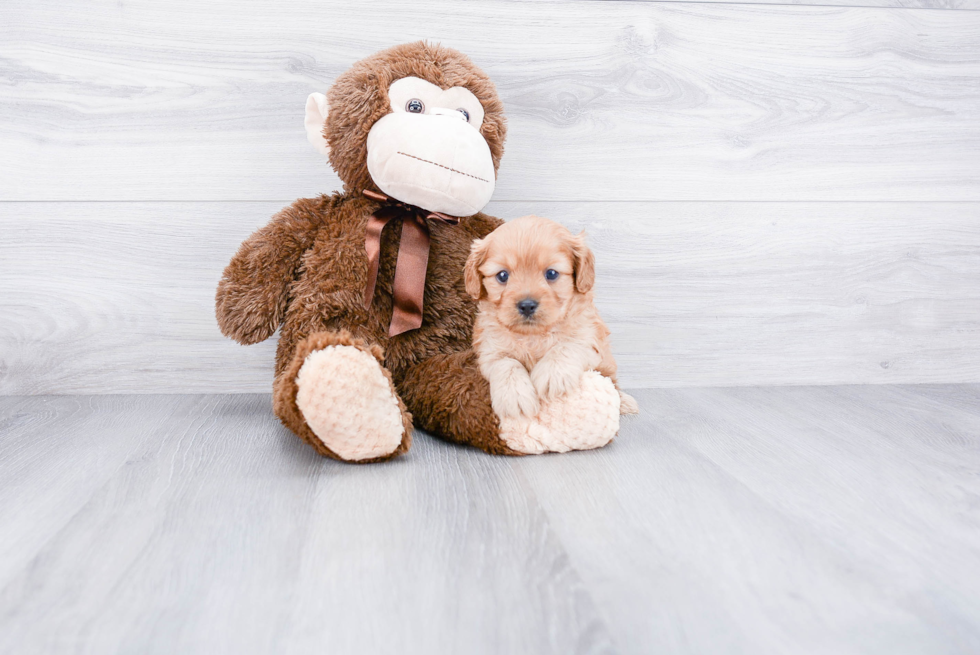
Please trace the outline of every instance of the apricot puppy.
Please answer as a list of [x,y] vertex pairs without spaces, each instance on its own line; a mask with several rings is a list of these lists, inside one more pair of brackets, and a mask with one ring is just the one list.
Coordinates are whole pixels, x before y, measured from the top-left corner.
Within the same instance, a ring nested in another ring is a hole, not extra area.
[[[525,216],[505,223],[481,240],[474,241],[464,271],[466,291],[479,302],[479,312],[474,325],[474,344],[482,373],[489,380],[492,408],[502,418],[538,415],[541,401],[562,395],[577,387],[584,371],[595,370],[616,382],[616,363],[611,353],[609,331],[599,316],[593,302],[594,256],[585,243],[584,233],[574,236],[564,227],[550,220],[535,216]],[[635,399],[620,391],[621,415],[638,413]]]

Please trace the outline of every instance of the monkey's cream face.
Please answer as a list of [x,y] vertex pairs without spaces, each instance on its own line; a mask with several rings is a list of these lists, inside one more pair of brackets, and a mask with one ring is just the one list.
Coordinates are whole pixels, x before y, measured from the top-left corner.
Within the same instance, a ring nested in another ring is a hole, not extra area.
[[367,166],[372,179],[383,192],[398,200],[430,210],[457,216],[469,216],[482,210],[489,201],[494,189],[495,175],[489,146],[479,131],[484,117],[483,107],[474,94],[461,86],[445,90],[420,78],[406,77],[393,82],[388,89],[392,113],[384,116],[371,127],[367,141]]

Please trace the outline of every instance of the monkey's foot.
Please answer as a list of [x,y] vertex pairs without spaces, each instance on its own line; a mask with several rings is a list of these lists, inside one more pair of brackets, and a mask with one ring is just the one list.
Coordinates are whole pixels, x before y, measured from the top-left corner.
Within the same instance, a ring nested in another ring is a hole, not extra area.
[[296,405],[313,434],[328,450],[344,460],[355,461],[372,460],[392,455],[404,441],[410,439],[411,420],[403,409],[390,379],[376,357],[362,348],[350,345],[330,345],[307,354],[296,378]]
[[599,448],[609,443],[618,432],[621,403],[620,395],[611,380],[594,371],[584,372],[578,388],[562,397],[543,402],[540,413],[532,419],[524,417],[500,419],[501,439],[513,450],[527,454],[535,454]]

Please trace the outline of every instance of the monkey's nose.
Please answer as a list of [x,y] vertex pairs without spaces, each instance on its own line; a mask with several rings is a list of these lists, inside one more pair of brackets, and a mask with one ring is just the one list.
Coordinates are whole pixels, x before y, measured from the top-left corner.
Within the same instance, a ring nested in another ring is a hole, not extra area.
[[537,308],[539,303],[535,300],[529,298],[525,298],[517,303],[517,308],[520,314],[525,318],[529,318],[533,315]]

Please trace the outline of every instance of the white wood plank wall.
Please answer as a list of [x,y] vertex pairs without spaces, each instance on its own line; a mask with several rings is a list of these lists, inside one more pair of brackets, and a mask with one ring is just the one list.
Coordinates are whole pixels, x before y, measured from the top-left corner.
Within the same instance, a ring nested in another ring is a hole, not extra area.
[[492,212],[505,218],[536,212],[589,230],[600,264],[599,302],[613,332],[625,386],[953,382],[980,382],[980,14],[980,0],[833,0],[803,4],[650,2],[192,2],[75,2],[9,0],[0,11],[0,394],[268,391],[274,344],[243,348],[222,338],[214,325],[212,299],[219,273],[240,241],[291,199],[337,189],[338,181],[306,142],[301,123],[304,100],[359,58],[391,44],[427,37],[464,50],[495,79],[509,115],[509,137]]

